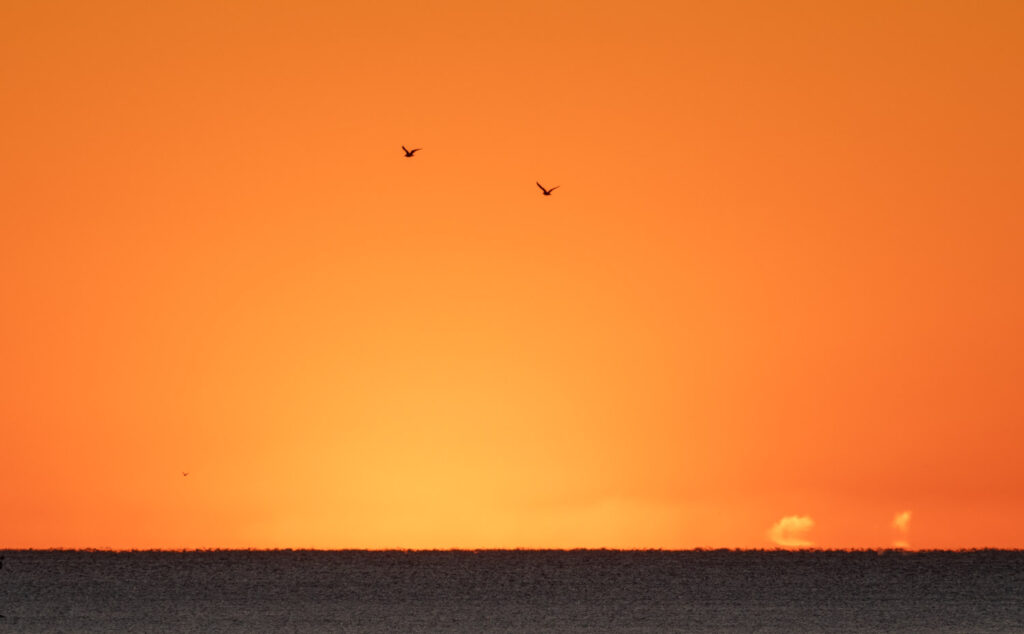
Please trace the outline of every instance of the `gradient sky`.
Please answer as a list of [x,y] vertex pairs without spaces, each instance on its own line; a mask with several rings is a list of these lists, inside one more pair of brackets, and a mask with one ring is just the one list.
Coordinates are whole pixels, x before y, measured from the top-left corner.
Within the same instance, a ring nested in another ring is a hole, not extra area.
[[[1006,1],[426,2],[6,1],[0,11],[0,547],[662,547],[1024,547],[1024,2]],[[402,158],[401,144],[425,148],[413,159]],[[542,197],[534,181],[562,188]]]

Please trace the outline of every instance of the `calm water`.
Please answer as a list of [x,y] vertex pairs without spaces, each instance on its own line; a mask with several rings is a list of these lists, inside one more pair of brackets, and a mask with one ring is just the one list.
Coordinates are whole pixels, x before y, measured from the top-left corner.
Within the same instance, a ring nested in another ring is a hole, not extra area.
[[1024,632],[1024,551],[925,552],[551,551],[417,552],[317,551],[93,552],[59,551],[7,551],[0,583],[0,632],[591,632]]

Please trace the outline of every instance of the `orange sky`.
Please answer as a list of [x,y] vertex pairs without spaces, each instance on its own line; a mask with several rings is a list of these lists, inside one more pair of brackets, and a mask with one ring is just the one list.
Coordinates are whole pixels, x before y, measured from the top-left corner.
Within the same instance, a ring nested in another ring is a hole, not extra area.
[[[0,9],[0,547],[770,547],[776,543],[830,547],[1024,547],[1024,148],[1024,3],[1006,1],[560,2],[62,2],[14,0]],[[542,197],[534,181],[562,188]],[[400,145],[425,149],[405,160]]]

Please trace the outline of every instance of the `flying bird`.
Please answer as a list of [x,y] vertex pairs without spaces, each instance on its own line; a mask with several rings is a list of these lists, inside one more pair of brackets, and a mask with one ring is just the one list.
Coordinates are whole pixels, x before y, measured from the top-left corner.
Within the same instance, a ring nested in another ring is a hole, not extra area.
[[185,477],[187,477],[189,474],[189,472],[182,472],[182,476]]
[[556,189],[560,187],[561,186],[556,186],[549,189],[544,188],[539,182],[536,182],[537,186],[542,190],[544,196],[550,196],[552,192]]
[[423,148],[415,148],[411,150],[407,149],[403,144],[402,149],[405,153],[404,157],[413,157],[415,153],[416,152],[421,150]]

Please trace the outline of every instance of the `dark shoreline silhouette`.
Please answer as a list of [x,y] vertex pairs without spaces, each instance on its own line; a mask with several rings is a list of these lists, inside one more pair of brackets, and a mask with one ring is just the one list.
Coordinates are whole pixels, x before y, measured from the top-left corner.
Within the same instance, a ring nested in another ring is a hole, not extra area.
[[661,550],[243,550],[209,549],[184,551],[7,551],[18,563],[15,574],[4,574],[0,590],[8,625],[23,631],[250,631],[359,632],[429,631],[446,632],[684,631],[697,633],[755,631],[837,631],[861,634],[900,631],[1024,632],[1024,607],[1018,592],[1024,585],[1024,551],[987,549],[958,551],[725,549]]

